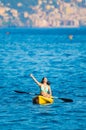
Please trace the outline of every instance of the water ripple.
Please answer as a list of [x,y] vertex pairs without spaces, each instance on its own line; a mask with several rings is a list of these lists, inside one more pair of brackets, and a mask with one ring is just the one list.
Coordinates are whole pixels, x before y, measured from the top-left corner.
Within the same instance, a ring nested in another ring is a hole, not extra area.
[[[86,86],[86,64],[85,66],[86,58],[86,39],[85,35],[76,35],[72,41],[69,40],[67,35],[43,35],[45,34],[37,35],[32,35],[24,34],[23,38],[22,35],[18,33],[14,33],[7,36],[2,33],[0,36],[0,93],[0,129],[3,130],[7,128],[7,130],[29,130],[27,129],[36,130],[34,129],[43,130],[43,129],[50,130],[57,130],[55,129],[62,130],[85,130],[86,126],[85,122],[86,118],[86,109],[85,111],[86,105]],[[53,92],[53,96],[65,98],[73,99],[73,103],[65,103],[58,99],[54,99],[54,103],[49,105],[35,105],[31,102],[35,95],[35,93],[39,93],[39,88],[28,75],[32,72],[40,82],[42,77],[46,76],[51,83],[51,87]],[[34,95],[14,93],[14,90],[18,90],[28,92],[32,92]]]

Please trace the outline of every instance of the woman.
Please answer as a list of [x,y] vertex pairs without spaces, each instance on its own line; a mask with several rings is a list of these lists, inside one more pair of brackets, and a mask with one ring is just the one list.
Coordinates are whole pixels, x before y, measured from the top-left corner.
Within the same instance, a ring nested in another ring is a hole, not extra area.
[[52,95],[52,94],[51,90],[50,85],[46,77],[43,78],[41,82],[38,82],[36,78],[31,74],[30,75],[30,76],[36,83],[40,88],[40,95],[42,95],[42,96],[50,98]]

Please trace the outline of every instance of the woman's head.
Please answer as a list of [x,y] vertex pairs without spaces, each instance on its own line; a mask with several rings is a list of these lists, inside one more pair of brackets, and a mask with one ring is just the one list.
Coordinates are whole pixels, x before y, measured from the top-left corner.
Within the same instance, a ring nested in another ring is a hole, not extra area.
[[47,78],[45,77],[43,77],[41,83],[45,83],[49,85],[50,85],[50,84]]

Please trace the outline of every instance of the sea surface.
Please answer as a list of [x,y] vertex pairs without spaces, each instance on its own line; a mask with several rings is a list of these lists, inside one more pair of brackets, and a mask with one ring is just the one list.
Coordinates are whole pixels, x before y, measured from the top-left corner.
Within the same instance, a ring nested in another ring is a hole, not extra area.
[[[0,130],[86,130],[86,29],[80,28],[76,29],[36,29],[38,28],[32,29],[19,29],[9,28],[7,29],[0,29]],[[39,88],[29,76],[32,73],[36,77],[38,81],[41,81],[42,77],[47,77],[51,84],[52,94],[56,97],[73,99],[73,102],[66,103],[61,100],[57,98],[54,99],[54,103],[49,105],[33,105],[32,100],[39,92]],[[15,90],[27,92],[30,92],[30,94],[20,93],[16,93]]]

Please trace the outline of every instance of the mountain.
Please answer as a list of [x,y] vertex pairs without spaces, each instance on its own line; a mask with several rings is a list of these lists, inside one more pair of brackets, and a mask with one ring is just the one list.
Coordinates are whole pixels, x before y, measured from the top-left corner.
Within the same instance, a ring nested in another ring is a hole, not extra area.
[[86,26],[86,1],[84,0],[20,0],[22,1],[18,0],[17,1],[13,0],[1,0],[0,3],[0,27],[75,27]]

